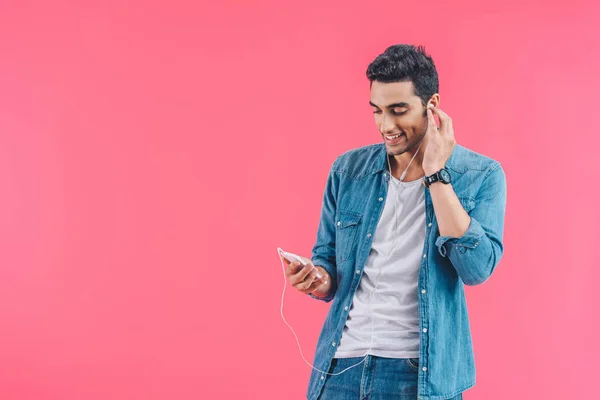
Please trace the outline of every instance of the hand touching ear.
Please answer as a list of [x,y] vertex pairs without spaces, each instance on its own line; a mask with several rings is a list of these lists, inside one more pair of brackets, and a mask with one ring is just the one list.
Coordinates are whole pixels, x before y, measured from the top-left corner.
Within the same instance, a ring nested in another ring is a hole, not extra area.
[[[431,175],[443,168],[451,154],[456,144],[451,118],[444,112],[440,109],[430,104],[427,108],[428,126],[426,136],[427,144],[423,158],[423,167],[424,171],[427,176]],[[441,126],[437,127],[433,113],[437,114]]]

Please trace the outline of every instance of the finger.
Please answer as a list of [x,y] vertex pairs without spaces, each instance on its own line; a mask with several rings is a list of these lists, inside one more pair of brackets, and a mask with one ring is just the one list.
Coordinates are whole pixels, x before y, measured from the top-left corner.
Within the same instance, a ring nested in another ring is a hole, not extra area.
[[316,267],[309,265],[304,266],[300,264],[299,270],[294,274],[290,277],[290,282],[294,285],[303,282],[312,271],[316,270]]
[[313,290],[317,289],[328,282],[328,276],[326,275],[324,275],[319,278],[316,278],[311,286],[314,286]]
[[325,276],[320,277],[322,278],[315,278],[307,289],[301,291],[305,293],[311,293],[313,292],[323,285],[327,283],[327,277]]
[[304,292],[309,291],[310,288],[314,285],[315,281],[320,281],[324,279],[324,277],[318,278],[316,278],[318,271],[316,268],[311,271],[307,275],[304,280],[303,280],[295,285],[293,286],[297,289]]
[[444,124],[443,127],[444,134],[448,136],[451,140],[455,140],[455,138],[453,126],[453,122],[449,115],[448,116],[445,112],[438,108],[434,110],[437,111],[440,122]]
[[437,132],[438,128],[435,120],[434,115],[432,110],[433,106],[427,108],[428,122],[428,131],[435,132]]
[[450,117],[443,111],[433,105],[432,110],[435,114],[437,114],[438,118],[440,121],[440,130],[444,130],[452,126],[452,121]]
[[312,283],[314,279],[313,271],[311,271],[307,276],[302,279],[296,280],[294,284],[291,286],[293,286],[298,290],[303,292],[307,290],[308,288]]
[[281,254],[280,257],[285,266],[285,272],[286,276],[287,276],[291,275],[292,271],[294,268],[293,263],[292,263],[284,257]]
[[291,277],[295,275],[299,272],[300,272],[303,266],[300,263],[296,261],[296,262],[289,263],[285,271],[286,276]]
[[284,263],[287,268],[291,263],[291,261],[286,258],[281,254],[280,253],[280,257],[281,259]]

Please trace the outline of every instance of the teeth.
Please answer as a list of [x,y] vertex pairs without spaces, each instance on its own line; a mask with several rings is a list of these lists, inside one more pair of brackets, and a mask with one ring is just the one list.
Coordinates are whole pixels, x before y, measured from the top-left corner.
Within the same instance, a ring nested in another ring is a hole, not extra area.
[[392,140],[397,138],[401,136],[403,134],[399,134],[395,136],[387,136],[388,139]]

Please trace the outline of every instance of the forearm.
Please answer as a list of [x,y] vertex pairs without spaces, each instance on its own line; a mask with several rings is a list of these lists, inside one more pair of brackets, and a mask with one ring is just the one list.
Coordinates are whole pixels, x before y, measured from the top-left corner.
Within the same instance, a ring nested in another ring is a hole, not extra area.
[[470,223],[470,216],[464,209],[457,196],[451,184],[445,184],[440,182],[436,182],[430,186],[430,192],[439,229],[441,236],[446,236],[459,238],[464,235],[468,228]]
[[474,199],[466,203],[465,209],[454,192],[452,186],[437,182],[431,185],[431,194],[439,227],[440,234],[436,239],[436,246],[441,256],[448,258],[465,284],[470,285],[475,285],[483,283],[489,278],[499,262],[503,254],[503,246],[502,242],[506,201],[506,182],[504,170],[497,164],[488,171],[480,189]]
[[[468,245],[472,240],[466,240],[468,239],[466,234],[471,224],[471,218],[460,202],[453,188],[450,184],[445,184],[438,182],[431,185],[430,190],[440,234],[439,238],[445,242],[450,241],[448,244],[448,256],[457,273],[466,284],[471,285],[477,284],[486,280],[489,275],[490,267],[486,263],[482,263],[480,258],[483,252],[488,250],[491,246],[483,246],[478,250],[477,254],[466,254],[458,249],[462,246]],[[470,245],[476,247],[480,244],[476,242]],[[464,246],[463,250],[468,249]]]

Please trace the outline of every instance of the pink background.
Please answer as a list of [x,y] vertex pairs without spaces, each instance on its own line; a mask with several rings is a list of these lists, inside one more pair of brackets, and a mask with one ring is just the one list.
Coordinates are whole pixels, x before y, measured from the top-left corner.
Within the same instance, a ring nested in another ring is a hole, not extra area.
[[[294,338],[279,316],[283,277],[276,247],[308,256],[315,239],[326,173],[334,158],[346,150],[381,140],[371,114],[366,66],[388,46],[399,43],[423,44],[435,60],[440,76],[441,108],[453,118],[458,143],[499,160],[506,170],[508,187],[504,258],[489,282],[467,290],[477,366],[477,385],[465,393],[465,399],[572,399],[598,395],[599,274],[598,109],[600,54],[598,47],[600,6],[589,0],[553,3],[547,1],[459,2],[226,1],[206,6],[191,2],[105,2],[86,6],[74,1],[3,2],[0,11],[0,378],[0,399],[302,399],[305,393],[311,368],[302,361]],[[284,313],[298,333],[306,356],[312,362],[315,344],[329,305],[287,290]]]

